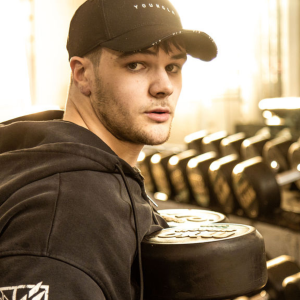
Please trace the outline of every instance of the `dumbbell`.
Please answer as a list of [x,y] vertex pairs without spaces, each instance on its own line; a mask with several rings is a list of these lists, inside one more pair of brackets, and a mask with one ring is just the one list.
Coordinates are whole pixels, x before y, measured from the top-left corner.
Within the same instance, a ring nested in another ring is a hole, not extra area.
[[296,274],[286,277],[283,282],[283,286],[284,290],[285,300],[291,300],[300,299],[300,272],[296,273]]
[[162,210],[158,210],[159,214],[163,217],[170,227],[177,227],[179,226],[205,224],[205,225],[215,223],[223,223],[228,221],[225,215],[214,211],[203,210],[199,209],[164,209]]
[[236,165],[240,162],[240,157],[236,154],[231,154],[216,160],[210,164],[208,171],[208,175],[210,183],[214,190],[214,194],[217,200],[218,204],[221,208],[221,211],[227,214],[236,214],[243,217],[243,211],[234,193],[231,179],[231,175],[232,171]]
[[206,130],[202,130],[190,134],[186,136],[185,135],[184,141],[187,146],[187,149],[194,149],[198,151],[199,153],[203,153],[202,144],[202,139],[208,135],[208,131]]
[[300,272],[300,269],[295,259],[287,255],[283,255],[276,258],[272,259],[267,262],[268,276],[268,281],[265,288],[266,292],[275,299],[284,299],[284,289],[283,282],[286,277],[293,275]]
[[210,182],[208,176],[208,169],[212,162],[218,158],[218,154],[214,151],[209,151],[211,152],[204,153],[190,159],[187,165],[186,170],[187,176],[195,204],[196,204],[204,208],[208,208],[215,210],[219,209],[218,208],[216,200],[216,196],[214,193],[213,187]]
[[[291,168],[295,168],[299,170],[300,170],[300,138],[298,141],[293,143],[290,147],[288,151],[288,160],[290,164]],[[300,181],[297,180],[295,183],[298,189],[300,189]]]
[[294,141],[292,136],[290,130],[286,128],[277,133],[276,137],[273,139],[271,139],[270,131],[264,128],[260,131],[254,136],[250,138],[244,140],[241,146],[241,150],[243,159],[246,160],[258,156],[262,156],[270,167],[275,173],[279,173],[285,171],[289,169],[288,158],[288,150],[291,145]]
[[235,154],[241,157],[241,146],[243,142],[246,138],[246,134],[244,132],[241,132],[228,136],[222,140],[220,144],[221,152],[222,156],[225,156]]
[[[184,175],[178,173],[185,173],[185,171],[177,171],[179,177],[181,177],[181,183],[175,180],[176,186],[172,183],[169,170],[171,167],[168,168],[168,163],[171,157],[179,153],[177,150],[177,153],[169,152],[156,153],[151,157],[150,162],[150,166],[153,180],[157,189],[154,194],[154,198],[159,199],[163,199],[165,200],[175,198],[180,199],[181,196],[177,196],[187,193],[189,183],[185,183],[183,179]],[[184,139],[185,143],[187,146],[188,150],[193,150],[197,151],[197,154],[203,153],[202,145],[202,141],[208,134],[208,130],[201,130],[187,135]],[[186,200],[179,200],[179,202],[189,202]],[[187,196],[182,197],[187,199]],[[174,157],[173,161],[177,159]],[[150,176],[148,171],[148,176]]]
[[156,192],[157,188],[152,171],[150,167],[150,162],[151,158],[154,154],[158,152],[158,150],[154,149],[152,149],[144,148],[140,153],[137,164],[144,178],[145,188],[147,192],[152,194]]
[[[231,176],[232,171],[236,164],[240,162],[241,158],[236,154],[232,154],[219,159],[212,163],[209,169],[209,176],[218,201],[222,209],[225,213],[234,213],[238,215],[243,215],[243,210],[234,192]],[[263,149],[264,158],[270,169],[274,172],[273,166],[276,162],[277,172],[282,170],[286,159],[285,155],[287,155],[287,148],[291,143],[290,137],[281,136],[269,141],[265,137],[269,135],[263,134],[263,135],[253,138],[242,140],[243,135],[239,136],[242,138],[238,142],[244,145],[244,151],[248,145],[252,150],[247,153],[254,153],[255,146],[260,145],[256,148],[257,154],[259,149]],[[224,140],[229,140],[225,144],[230,144],[230,137]],[[224,144],[223,140],[220,144]],[[237,153],[236,149],[233,153]],[[227,149],[233,149],[232,147]],[[247,143],[243,142],[247,141]]]
[[[163,152],[159,153],[154,153],[150,160],[150,172],[149,169],[149,157],[144,158],[142,166],[144,166],[142,173],[144,174],[145,179],[149,177],[147,181],[148,190],[153,192],[155,198],[163,196],[166,199],[174,198],[177,202],[195,202],[203,207],[208,207],[211,202],[210,199],[214,198],[213,191],[206,174],[209,165],[207,160],[207,156],[204,156],[200,166],[201,172],[204,176],[191,175],[191,180],[186,180],[186,172],[185,168],[188,155],[186,156],[187,151],[179,156],[174,155],[172,159],[172,154]],[[201,149],[202,141],[205,137],[210,137],[205,141],[206,149],[212,148],[213,149],[219,148],[220,139],[226,136],[226,132],[222,131],[208,136],[207,131],[203,130],[187,136],[185,140],[189,148]],[[209,162],[217,158],[218,154],[213,154],[211,158],[209,158]],[[201,154],[199,150],[194,150],[197,155]]]
[[262,289],[267,281],[266,257],[263,239],[259,233],[254,227],[245,225],[224,223],[217,223],[205,225],[192,225],[181,227],[167,228],[145,237],[142,243],[142,259],[145,291],[144,300],[170,300],[179,299],[184,300],[199,299],[227,299],[242,295]]
[[294,141],[292,137],[293,136],[280,136],[268,142],[267,141],[263,148],[263,152],[262,155],[265,161],[275,173],[280,173],[286,171],[290,169],[290,165],[288,159],[288,155],[289,149],[293,143]]
[[232,174],[232,183],[235,194],[241,206],[248,217],[253,218],[263,215],[268,215],[274,212],[275,210],[280,208],[281,200],[281,195],[280,186],[282,186],[300,180],[300,172],[296,169],[294,169],[275,175],[263,160],[262,157],[255,157],[237,164],[234,168]]
[[187,176],[187,165],[190,159],[200,154],[198,151],[193,149],[191,149],[182,152],[171,157],[168,162],[168,170],[171,181],[176,193],[173,199],[177,202],[184,203],[194,202],[192,191]]
[[[225,153],[229,153],[233,148],[235,152],[236,151],[238,143],[241,144],[241,139],[245,137],[245,133],[238,134],[234,136],[227,137],[227,131],[221,131],[206,136],[202,138],[202,150],[206,152],[206,153],[199,155],[197,159],[193,159],[188,163],[187,170],[188,179],[191,187],[192,193],[194,197],[196,204],[206,208],[209,207],[213,209],[217,209],[216,197],[213,186],[210,181],[208,177],[208,169],[210,164],[221,156]],[[227,141],[226,146],[223,147],[227,149],[224,152],[222,148],[224,145],[221,145],[224,140],[224,136]]]
[[[220,144],[221,150],[223,157],[220,158],[211,163],[208,172],[209,180],[214,190],[214,194],[219,205],[222,211],[226,213],[234,213],[241,216],[243,215],[243,212],[238,201],[237,200],[233,191],[231,180],[231,174],[233,169],[235,165],[241,161],[241,157],[242,155],[241,151],[243,142],[246,140],[246,133],[240,132],[229,136],[223,139]],[[248,140],[246,146],[251,146],[251,140]],[[265,135],[266,137],[265,129],[262,135],[264,139]],[[256,134],[261,135],[261,130]]]
[[[242,215],[242,211],[232,191],[231,182],[231,173],[233,168],[239,161],[239,157],[237,154],[227,155],[224,157],[218,158],[224,154],[237,153],[241,145],[246,137],[244,133],[239,133],[229,136],[228,136],[223,132],[208,136],[203,139],[203,144],[208,137],[212,143],[206,141],[208,149],[218,149],[219,153],[212,151],[199,156],[198,158],[198,162],[194,159],[188,164],[187,173],[193,193],[197,203],[202,207],[209,207],[215,210],[218,210],[218,206],[221,206],[223,212],[228,213],[237,212],[237,214]],[[219,170],[212,175],[209,170],[210,165],[214,166],[219,165]],[[217,143],[217,145],[213,142],[220,136],[227,136]],[[248,145],[252,145],[250,141]]]
[[176,149],[172,151],[163,151],[159,153],[156,153],[151,156],[150,163],[150,168],[153,175],[153,179],[156,185],[157,190],[154,194],[154,198],[158,200],[166,200],[174,198],[176,194],[176,190],[172,183],[168,169],[168,163],[170,158],[181,152]]
[[271,140],[271,134],[266,130],[262,130],[257,133],[252,137],[250,137],[244,140],[241,145],[241,156],[243,160],[245,160],[258,156],[262,156],[263,150],[263,148],[267,141]]
[[[294,258],[290,256],[284,255],[275,258],[268,261],[267,262],[268,281],[264,289],[257,294],[250,297],[244,297],[244,300],[295,300],[299,299],[300,293],[300,284],[298,288],[300,276],[300,270],[298,265]],[[243,298],[241,297],[234,300],[242,300]]]
[[223,139],[228,136],[228,133],[225,131],[220,131],[208,135],[203,138],[202,141],[202,153],[204,153],[213,151],[217,153],[218,157],[221,157],[222,154],[221,153],[220,144]]

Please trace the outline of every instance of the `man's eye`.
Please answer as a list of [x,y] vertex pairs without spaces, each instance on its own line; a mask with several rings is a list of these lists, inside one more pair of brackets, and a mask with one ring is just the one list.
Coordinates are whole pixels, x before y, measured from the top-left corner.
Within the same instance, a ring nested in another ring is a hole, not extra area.
[[134,71],[140,70],[144,68],[144,65],[142,63],[138,63],[136,62],[134,63],[130,63],[126,66],[131,70],[136,70]]
[[167,72],[176,73],[180,70],[179,66],[173,64],[169,64],[171,65],[166,66],[166,70]]

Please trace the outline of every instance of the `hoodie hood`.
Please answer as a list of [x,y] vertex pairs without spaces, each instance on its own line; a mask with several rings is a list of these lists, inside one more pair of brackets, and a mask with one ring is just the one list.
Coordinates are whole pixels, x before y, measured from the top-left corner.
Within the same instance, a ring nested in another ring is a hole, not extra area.
[[94,134],[88,130],[82,127],[72,123],[63,121],[38,122],[38,127],[36,122],[19,122],[0,127],[0,164],[2,170],[0,174],[0,205],[15,191],[31,182],[62,172],[70,172],[74,170],[92,170],[111,173],[120,173],[116,166],[120,164],[124,173],[128,176],[134,177],[142,185],[142,178],[139,173],[134,171],[126,162],[121,159],[100,139]]

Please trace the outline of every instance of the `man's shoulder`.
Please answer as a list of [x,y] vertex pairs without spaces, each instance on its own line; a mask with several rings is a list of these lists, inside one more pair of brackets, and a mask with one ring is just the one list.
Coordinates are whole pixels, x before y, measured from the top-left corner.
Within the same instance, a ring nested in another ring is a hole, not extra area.
[[23,121],[14,123],[0,127],[1,136],[0,147],[0,151],[2,145],[7,148],[16,149],[21,147],[25,148],[29,148],[41,145],[64,142],[77,143],[84,144],[103,149],[108,152],[113,152],[102,140],[89,130],[83,127],[71,122],[60,120],[53,120],[51,121]]

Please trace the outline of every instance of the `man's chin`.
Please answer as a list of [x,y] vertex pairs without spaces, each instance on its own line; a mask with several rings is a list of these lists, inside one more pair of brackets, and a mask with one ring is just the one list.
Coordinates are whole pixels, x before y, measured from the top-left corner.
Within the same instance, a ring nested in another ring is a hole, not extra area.
[[170,132],[166,133],[168,134],[157,136],[153,136],[148,138],[145,142],[146,142],[145,145],[153,146],[158,145],[160,145],[168,141],[168,140],[170,136]]

